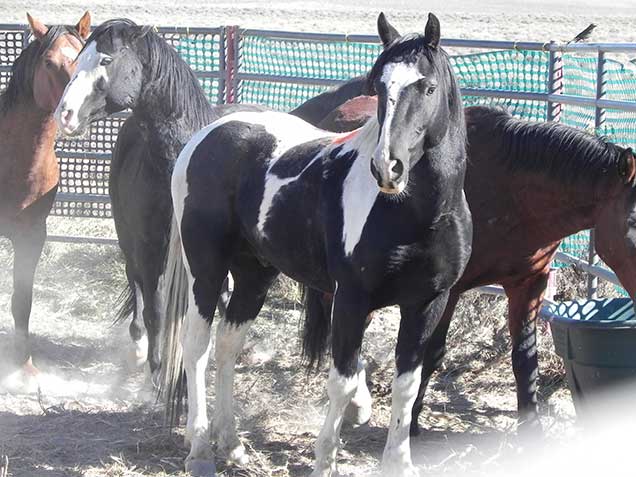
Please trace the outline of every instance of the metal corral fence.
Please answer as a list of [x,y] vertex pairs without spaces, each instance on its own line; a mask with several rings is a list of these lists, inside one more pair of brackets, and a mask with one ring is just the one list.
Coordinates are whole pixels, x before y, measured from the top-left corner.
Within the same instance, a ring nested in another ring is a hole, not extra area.
[[[441,42],[451,55],[464,97],[465,104],[495,104],[506,107],[516,116],[535,121],[553,120],[601,134],[620,144],[636,146],[636,68],[628,56],[636,56],[636,44],[569,44],[464,40],[448,39]],[[157,28],[157,32],[180,53],[196,73],[210,101],[214,103],[259,103],[284,112],[289,110],[334,85],[367,72],[381,50],[376,36],[321,34],[244,29],[231,26],[216,28]],[[61,184],[52,215],[75,217],[111,218],[110,203],[107,190],[110,156],[119,128],[127,116],[123,113],[96,123],[84,139],[58,141],[57,147],[61,170]],[[591,234],[587,231],[565,239],[557,265],[573,263],[612,281],[617,281],[597,265]],[[24,25],[0,25],[0,86],[7,84],[11,65],[29,39],[28,27]],[[85,241],[76,237],[53,237],[54,240]],[[589,290],[591,295],[595,293],[595,278],[590,278]],[[109,242],[101,236],[88,241]]]

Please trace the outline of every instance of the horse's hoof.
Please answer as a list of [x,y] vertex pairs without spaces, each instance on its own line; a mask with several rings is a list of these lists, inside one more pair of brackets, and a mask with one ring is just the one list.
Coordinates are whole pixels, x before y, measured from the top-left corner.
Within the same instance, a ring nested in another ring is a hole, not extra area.
[[216,472],[215,463],[212,461],[201,459],[192,459],[186,461],[185,468],[186,472],[195,477],[212,477],[216,476]]
[[538,416],[534,416],[525,420],[519,420],[517,427],[517,436],[523,441],[527,441],[540,440],[543,436],[543,429],[540,420]]
[[243,467],[249,465],[249,458],[243,445],[240,445],[232,450],[228,455],[227,460],[233,464]]
[[39,386],[39,379],[40,371],[33,365],[31,357],[21,366],[21,367],[5,377],[0,384],[0,389],[3,389],[12,394],[28,394],[37,393]]
[[386,477],[393,477],[397,476],[404,477],[419,477],[420,474],[416,467],[411,464],[407,465],[385,468],[383,467],[381,476]]
[[147,335],[144,334],[139,340],[133,342],[133,348],[130,353],[129,360],[129,364],[132,369],[143,367],[147,360],[148,348],[148,340]]

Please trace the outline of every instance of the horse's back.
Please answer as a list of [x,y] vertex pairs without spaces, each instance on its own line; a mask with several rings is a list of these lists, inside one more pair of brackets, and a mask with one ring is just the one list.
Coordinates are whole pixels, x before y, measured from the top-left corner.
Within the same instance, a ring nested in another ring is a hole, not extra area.
[[[305,262],[317,267],[324,261],[324,247],[320,246],[307,252],[306,246],[314,236],[320,236],[320,225],[317,218],[322,170],[322,156],[334,135],[316,128],[296,117],[281,113],[234,113],[214,122],[195,135],[185,148],[176,164],[173,179],[173,194],[176,209],[184,221],[195,216],[209,223],[222,223],[228,225],[228,230],[233,234],[241,230],[241,237],[259,251],[259,256],[266,261],[277,254],[279,248],[283,248],[296,258],[302,256]],[[280,269],[293,275],[293,269],[286,262],[275,265]],[[296,224],[293,238],[289,232],[289,224]]]

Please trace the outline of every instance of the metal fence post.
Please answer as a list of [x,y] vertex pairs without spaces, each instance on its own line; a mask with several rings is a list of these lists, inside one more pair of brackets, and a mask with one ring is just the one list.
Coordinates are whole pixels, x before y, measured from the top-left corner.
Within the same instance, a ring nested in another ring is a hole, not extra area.
[[[600,100],[604,96],[605,66],[605,51],[599,50],[597,58],[596,96],[596,100]],[[590,232],[590,239],[588,253],[588,263],[591,265],[598,265],[599,259],[595,251],[594,239],[595,237],[595,232],[592,228]],[[597,298],[598,278],[594,275],[588,275],[588,298]],[[605,109],[597,106],[595,112],[595,132],[598,134],[605,120]]]
[[226,29],[226,40],[225,89],[225,101],[227,104],[231,104],[235,102],[235,76],[237,69],[237,43],[236,39],[238,28],[237,26],[228,26]]
[[[548,93],[553,94],[562,94],[564,89],[563,76],[563,62],[562,53],[551,48],[549,55],[548,86]],[[547,120],[550,121],[559,122],[561,117],[562,105],[563,104],[550,101],[547,102]],[[554,46],[554,41],[549,44]]]
[[219,35],[219,80],[217,98],[217,104],[223,104],[225,99],[226,77],[226,65],[227,61],[226,56],[226,27],[221,27]]

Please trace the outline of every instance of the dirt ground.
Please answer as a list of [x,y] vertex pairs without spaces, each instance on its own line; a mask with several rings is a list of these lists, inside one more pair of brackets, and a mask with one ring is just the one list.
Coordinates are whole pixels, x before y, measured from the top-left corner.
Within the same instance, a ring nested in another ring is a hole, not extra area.
[[[17,477],[82,476],[96,477],[180,475],[186,452],[182,442],[182,427],[168,433],[143,371],[129,367],[127,358],[131,350],[126,325],[111,327],[117,297],[124,283],[123,265],[117,247],[46,244],[36,280],[32,326],[35,360],[42,372],[39,391],[12,388],[7,362],[14,328],[10,314],[10,251],[6,242],[0,241],[0,404],[0,454],[8,457],[8,475]],[[636,7],[632,0],[614,1],[610,10],[591,0],[542,1],[488,0],[483,2],[398,0],[390,2],[285,1],[179,2],[164,0],[116,0],[108,2],[43,0],[37,3],[21,0],[0,0],[3,23],[24,22],[26,10],[50,23],[76,21],[85,9],[91,10],[96,24],[113,17],[129,17],[143,24],[210,26],[233,24],[254,28],[373,34],[376,16],[382,8],[402,31],[422,29],[429,9],[438,14],[446,37],[501,40],[567,40],[591,22],[599,24],[593,41],[636,41]],[[421,423],[428,430],[412,441],[413,457],[424,475],[511,475],[510,468],[530,470],[535,458],[515,436],[515,396],[503,299],[470,293],[461,301],[451,331],[446,366],[432,381]],[[307,374],[300,365],[298,336],[300,311],[295,288],[287,281],[279,282],[252,331],[236,372],[237,424],[252,460],[247,469],[225,467],[222,458],[217,463],[221,476],[308,476],[314,456],[312,447],[326,411],[325,373]],[[383,311],[367,332],[364,351],[368,364],[375,411],[369,424],[357,429],[344,427],[339,462],[343,475],[371,475],[377,471],[386,436],[390,405],[392,354],[398,321],[394,308]],[[543,446],[557,448],[578,434],[578,427],[560,361],[554,354],[548,326],[540,325],[540,405],[545,431]],[[50,219],[50,231],[115,236],[111,222]],[[570,297],[583,285],[583,277],[567,271],[560,281],[561,292]],[[209,404],[211,409],[214,390],[209,386]]]

